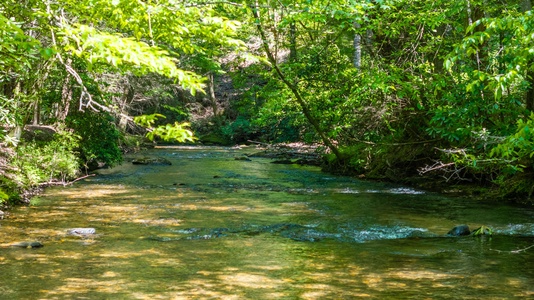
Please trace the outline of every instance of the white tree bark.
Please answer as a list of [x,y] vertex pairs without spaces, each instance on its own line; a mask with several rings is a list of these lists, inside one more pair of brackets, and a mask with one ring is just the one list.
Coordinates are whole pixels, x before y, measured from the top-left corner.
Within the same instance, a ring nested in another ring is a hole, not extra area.
[[353,64],[356,69],[360,70],[361,68],[361,61],[362,53],[361,40],[362,40],[361,36],[358,31],[361,27],[360,23],[356,22],[354,22],[354,28],[356,32],[355,32],[353,44],[354,50]]

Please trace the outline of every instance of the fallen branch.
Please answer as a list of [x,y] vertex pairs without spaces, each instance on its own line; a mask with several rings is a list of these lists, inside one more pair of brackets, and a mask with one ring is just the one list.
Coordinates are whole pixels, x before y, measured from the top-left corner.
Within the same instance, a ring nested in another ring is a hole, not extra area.
[[50,181],[42,183],[41,182],[38,186],[40,187],[53,186],[61,185],[65,186],[70,185],[80,180],[82,180],[89,177],[95,176],[95,174],[90,174],[83,176],[67,182],[63,181]]
[[521,249],[509,251],[506,251],[494,249],[489,249],[500,253],[510,253],[515,254],[526,251],[529,249],[534,247],[534,245],[531,245],[531,246]]
[[260,142],[250,140],[246,140],[249,142],[255,144],[266,146],[269,147],[267,146],[271,146],[271,144]]
[[88,175],[77,178],[76,179],[65,184],[66,185],[68,185],[73,184],[73,183],[78,181],[89,177],[96,176],[96,174],[88,174]]

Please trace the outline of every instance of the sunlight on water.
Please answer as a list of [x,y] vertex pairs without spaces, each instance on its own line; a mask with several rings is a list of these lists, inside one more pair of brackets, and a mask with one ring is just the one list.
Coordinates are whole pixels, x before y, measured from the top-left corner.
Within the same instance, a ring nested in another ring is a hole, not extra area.
[[[522,299],[534,297],[534,270],[530,265],[534,258],[534,212],[530,209],[446,197],[409,188],[324,174],[317,167],[271,164],[271,160],[255,158],[250,161],[238,161],[233,158],[254,150],[204,147],[164,147],[126,158],[125,164],[68,187],[50,188],[29,206],[15,209],[7,219],[0,222],[0,299],[355,299]],[[467,224],[473,229],[482,225],[494,228],[494,237],[446,237],[447,231],[457,224]],[[134,165],[128,162],[137,155],[160,157],[170,160],[172,165]],[[95,228],[95,234],[75,235],[68,233],[71,228]],[[20,247],[20,242],[41,242],[43,247]]]

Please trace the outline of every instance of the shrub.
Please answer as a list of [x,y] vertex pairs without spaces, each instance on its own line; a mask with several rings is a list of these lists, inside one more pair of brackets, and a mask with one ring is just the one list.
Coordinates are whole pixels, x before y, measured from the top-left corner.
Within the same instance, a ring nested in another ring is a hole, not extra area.
[[21,143],[17,148],[12,164],[16,169],[12,179],[19,187],[25,188],[37,185],[44,182],[55,181],[59,180],[63,182],[70,179],[75,178],[78,173],[80,164],[77,156],[75,150],[78,146],[79,138],[70,132],[64,131],[59,131],[54,137],[52,141],[44,143],[37,141],[33,141]]
[[102,112],[93,112],[88,111],[84,112],[79,112],[70,114],[67,120],[67,124],[70,128],[74,129],[77,135],[81,136],[79,143],[79,150],[81,159],[85,165],[97,162],[102,162],[110,166],[116,165],[122,161],[122,152],[119,147],[119,143],[121,135],[113,121],[112,115]]

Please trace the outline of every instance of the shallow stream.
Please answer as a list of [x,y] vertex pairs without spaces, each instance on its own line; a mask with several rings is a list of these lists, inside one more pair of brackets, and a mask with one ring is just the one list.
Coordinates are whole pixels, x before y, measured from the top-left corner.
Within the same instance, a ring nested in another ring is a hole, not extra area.
[[[172,165],[133,165],[130,156],[122,165],[66,187],[49,188],[29,206],[15,209],[0,225],[0,299],[357,299],[534,299],[534,209],[456,198],[389,184],[369,182],[322,173],[318,167],[274,164],[268,159],[234,160],[254,149],[168,147],[156,149],[135,156],[161,157],[171,161]],[[484,225],[493,228],[494,236],[470,237],[447,237],[445,233],[458,224],[467,224],[473,229]],[[45,246],[38,248],[17,248],[8,246],[19,241],[39,241]],[[95,228],[96,233],[84,236],[68,235],[68,229]]]

